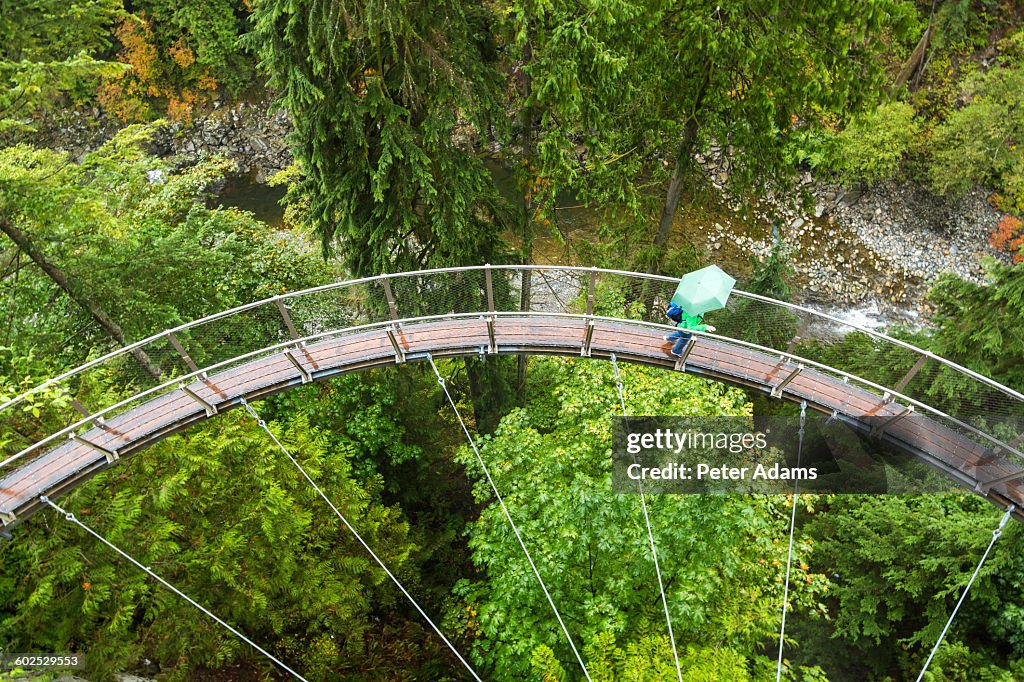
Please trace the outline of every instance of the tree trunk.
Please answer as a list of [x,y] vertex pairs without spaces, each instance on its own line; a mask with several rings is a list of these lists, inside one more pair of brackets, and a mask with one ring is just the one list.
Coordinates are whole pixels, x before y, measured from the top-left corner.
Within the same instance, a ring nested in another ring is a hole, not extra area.
[[[527,180],[524,187],[520,187],[522,199],[521,228],[522,233],[521,264],[526,265],[532,264],[533,218],[532,188],[530,181],[532,170],[532,161],[534,134],[533,108],[528,104],[532,91],[532,80],[528,71],[524,70],[520,93],[522,98],[523,106],[520,116],[520,127],[523,167]],[[525,403],[528,359],[526,355],[520,354],[517,359],[517,371],[516,390],[519,401]],[[529,312],[531,299],[531,273],[524,271],[521,289],[520,312]],[[529,26],[527,26],[527,36],[523,49],[523,66],[528,65],[532,60],[532,46],[530,38]],[[526,14],[529,16],[529,6]]]
[[927,48],[930,41],[932,30],[930,25],[922,36],[910,57],[899,73],[890,91],[892,93],[896,92],[902,88],[922,65]]
[[[87,296],[75,291],[64,271],[46,259],[29,237],[4,218],[0,218],[0,231],[4,232],[45,274],[96,322],[100,325],[109,336],[122,346],[127,345],[120,327],[101,307]],[[140,347],[130,352],[153,378],[159,380],[160,376],[160,369]]]
[[10,267],[15,266],[20,256],[20,249],[14,248],[8,252],[4,252],[0,257],[0,272],[0,280],[8,279]]
[[655,252],[648,265],[647,272],[654,274],[658,273],[663,262],[665,249],[672,230],[675,215],[678,207],[683,181],[688,175],[698,131],[698,125],[695,119],[691,119],[684,128],[684,133],[676,156],[673,170],[654,241]]
[[504,369],[505,365],[499,363],[498,359],[481,360],[476,358],[464,358],[467,373],[468,385],[473,407],[477,432],[483,434],[493,433],[499,424],[509,397],[507,392],[508,384]]
[[675,163],[664,205],[660,216],[658,228],[653,244],[654,252],[648,263],[647,273],[658,274],[664,260],[665,248],[671,233],[675,215],[681,194],[682,184],[689,174],[692,162],[692,157],[697,141],[699,130],[699,118],[703,102],[709,86],[713,68],[713,64],[708,60],[704,66],[704,77],[696,94],[692,109],[683,127],[683,134],[674,162]]
[[684,138],[677,153],[675,163],[666,196],[661,213],[657,232],[654,241],[655,246],[663,249],[667,243],[672,227],[680,196],[682,181],[685,174],[684,168],[689,162],[690,146],[687,142],[688,135],[684,135]]
[[[11,296],[11,308],[9,312],[4,338],[4,346],[11,345],[11,338],[13,330],[13,325],[15,313],[17,309],[17,298],[19,291],[21,264],[21,250],[15,247],[14,266],[14,271],[12,276],[14,280],[12,286],[13,290]],[[6,271],[3,279],[7,278]]]

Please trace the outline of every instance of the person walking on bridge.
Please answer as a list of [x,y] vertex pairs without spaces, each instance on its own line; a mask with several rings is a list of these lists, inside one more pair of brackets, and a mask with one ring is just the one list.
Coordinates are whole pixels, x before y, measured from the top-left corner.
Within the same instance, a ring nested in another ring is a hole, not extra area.
[[[711,325],[704,324],[702,315],[690,316],[683,309],[672,303],[666,311],[666,315],[673,321],[680,330],[701,331],[715,332],[716,328]],[[670,352],[677,357],[681,357],[682,351],[693,335],[685,331],[676,331],[664,337],[666,341],[675,342]]]
[[688,331],[716,331],[714,326],[704,324],[702,315],[707,312],[725,307],[736,280],[714,264],[696,271],[688,273],[681,278],[666,313],[679,329],[687,331],[676,331],[666,336],[665,341],[675,341],[670,353],[681,358],[683,349],[693,336]]

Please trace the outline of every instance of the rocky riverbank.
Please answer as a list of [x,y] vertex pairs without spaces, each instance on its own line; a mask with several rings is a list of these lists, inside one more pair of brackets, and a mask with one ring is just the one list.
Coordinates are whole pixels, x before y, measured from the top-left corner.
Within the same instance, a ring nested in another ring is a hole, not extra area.
[[[200,157],[216,155],[234,161],[238,173],[252,175],[260,183],[292,163],[287,138],[292,128],[285,112],[270,112],[268,103],[237,102],[231,105],[214,104],[210,111],[192,121],[169,121],[160,127],[153,140],[155,155],[172,158],[179,166],[193,165]],[[98,109],[65,112],[59,120],[41,121],[37,132],[29,136],[29,142],[61,151],[66,151],[77,157],[97,148],[112,137],[125,124],[104,114]]]
[[[879,318],[915,321],[931,313],[926,297],[929,289],[942,273],[950,272],[972,282],[983,282],[985,258],[1007,260],[1007,256],[991,248],[987,238],[1004,214],[992,208],[981,189],[956,198],[937,197],[916,184],[889,182],[853,190],[805,174],[800,185],[813,197],[814,209],[808,212],[797,211],[769,201],[752,210],[752,215],[743,216],[747,223],[761,224],[763,229],[736,235],[730,220],[713,224],[706,236],[706,247],[716,252],[734,248],[759,258],[768,257],[774,241],[767,227],[775,223],[778,235],[786,242],[795,270],[795,288],[803,302],[874,310]],[[712,183],[721,190],[727,169],[720,159],[715,163],[703,161]],[[732,208],[738,215],[739,205]]]

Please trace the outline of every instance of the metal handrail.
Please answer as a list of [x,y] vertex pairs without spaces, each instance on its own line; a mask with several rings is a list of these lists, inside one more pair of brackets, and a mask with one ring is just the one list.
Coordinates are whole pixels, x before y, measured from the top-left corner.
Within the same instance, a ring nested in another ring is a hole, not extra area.
[[[407,272],[384,274],[332,283],[277,295],[222,311],[168,329],[117,349],[44,382],[0,404],[0,414],[46,388],[113,359],[129,353],[166,336],[272,303],[391,278],[411,277],[447,273],[490,270],[541,271],[593,272],[645,280],[671,283],[677,280],[673,277],[621,270],[576,266],[540,265],[493,265],[438,268]],[[970,377],[1019,401],[1024,401],[1024,394],[959,364],[913,345],[880,332],[845,321],[831,315],[802,306],[735,289],[734,295],[754,300],[801,313],[837,324],[931,358],[957,372]]]
[[[173,334],[262,307],[311,296],[322,292],[342,290],[365,284],[383,283],[389,291],[388,281],[452,273],[485,272],[489,297],[492,272],[523,272],[524,278],[533,273],[573,273],[590,275],[591,287],[600,274],[641,281],[674,284],[678,280],[667,276],[591,267],[547,265],[485,265],[443,268],[379,275],[332,283],[277,295],[242,305],[182,324],[110,352],[42,383],[12,398],[0,406],[0,415],[42,390],[162,339],[168,339],[177,348]],[[372,329],[390,324],[481,316],[531,316],[538,315],[590,319],[619,320],[590,314],[581,316],[564,312],[564,304],[556,307],[563,312],[500,311],[436,314],[374,322],[324,331],[301,339],[294,338],[222,361],[166,381],[81,419],[0,462],[1,469],[46,445],[133,402],[210,371],[249,358],[288,347],[294,344],[354,331]],[[909,343],[809,308],[742,291],[735,291],[734,295],[817,320],[837,325],[912,352],[920,358],[934,359],[937,363],[1024,404],[1024,395],[985,376]],[[982,438],[1000,448],[1022,457],[1021,451],[941,410],[905,395],[902,390],[920,366],[915,366],[895,388],[886,387],[837,368],[815,362],[776,348],[770,348],[741,339],[705,334],[710,337],[795,360],[856,382],[893,398],[897,397]],[[634,320],[624,320],[633,323],[661,327],[665,325]]]
[[[498,311],[437,314],[381,321],[324,331],[297,339],[292,339],[236,356],[183,375],[172,378],[162,384],[142,391],[79,420],[0,462],[0,470],[43,447],[129,404],[227,366],[241,361],[294,347],[298,343],[308,344],[325,338],[384,328],[396,323],[403,325],[451,319],[478,319],[482,317],[541,317],[626,323],[665,330],[673,330],[674,326],[651,322],[590,314],[523,311]],[[707,332],[693,331],[694,335],[745,347],[809,366],[844,378],[893,397],[958,426],[988,441],[993,445],[1024,459],[1024,452],[936,408],[904,394],[851,373],[798,355],[743,340]]]

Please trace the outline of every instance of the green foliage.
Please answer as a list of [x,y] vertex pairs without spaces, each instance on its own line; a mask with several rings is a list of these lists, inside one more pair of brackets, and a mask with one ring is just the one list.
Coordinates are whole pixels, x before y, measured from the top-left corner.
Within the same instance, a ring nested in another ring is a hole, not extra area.
[[[597,257],[651,261],[657,249],[637,249],[675,160],[698,186],[690,158],[715,146],[730,158],[728,189],[734,196],[788,180],[796,166],[837,169],[848,184],[899,177],[925,129],[910,103],[876,104],[885,59],[904,48],[910,5],[895,0],[809,5],[794,13],[760,0],[735,3],[409,3],[259,0],[246,40],[247,5],[237,0],[141,0],[126,14],[115,0],[0,4],[0,128],[18,128],[47,108],[89,101],[101,79],[103,97],[128,117],[164,109],[184,118],[223,88],[235,94],[251,82],[250,46],[293,119],[298,165],[289,173],[292,225],[310,228],[356,275],[508,258],[499,236],[513,215],[478,156],[493,149],[512,170],[526,230],[556,223],[553,208],[565,191],[607,212]],[[134,455],[61,502],[314,679],[393,679],[452,675],[435,637],[409,615],[384,578],[251,422],[232,416]],[[573,680],[579,669],[469,450],[449,455],[462,436],[430,375],[405,368],[296,389],[266,401],[263,414],[431,613],[446,612],[446,630],[493,679]],[[214,207],[210,191],[229,166],[215,159],[181,171],[147,154],[148,131],[135,127],[83,159],[19,145],[0,151],[0,209],[124,327],[129,340],[236,304],[325,281],[335,273],[315,262],[294,232],[271,230],[243,212]],[[528,401],[481,440],[482,452],[596,681],[676,679],[637,498],[609,494],[609,418],[619,411],[608,366],[546,359],[537,363]],[[820,662],[836,680],[916,673],[987,537],[995,513],[972,498],[837,500],[805,506],[815,518],[799,532],[786,677],[817,682],[827,673],[791,662]],[[24,649],[86,649],[98,680],[147,656],[179,678],[239,661],[259,667],[251,652],[75,529],[44,512],[20,530],[19,543],[0,545],[0,639]],[[686,680],[772,678],[789,506],[783,499],[661,497],[648,500]],[[941,115],[925,164],[932,189],[953,194],[981,182],[999,189],[1006,210],[1024,210],[1022,32],[1010,36],[987,72],[962,59],[996,25],[990,1],[947,0],[938,4],[928,70],[935,89],[916,104],[920,113]],[[0,400],[112,346],[90,319],[9,245],[0,256]],[[993,264],[987,287],[943,277],[932,295],[937,329],[918,343],[1016,387],[1024,386],[1024,270]],[[929,680],[1024,679],[1024,559],[1015,525],[1002,540],[929,674]],[[624,367],[628,408],[635,413],[749,413],[741,393],[684,376]],[[132,372],[90,374],[71,390],[42,391],[4,418],[0,450],[12,451],[68,422],[71,396],[96,405],[115,401]],[[450,367],[464,413],[485,434],[507,406],[502,364],[491,360]],[[801,346],[798,353],[827,362],[841,354],[856,372],[890,386],[910,367],[907,353],[853,333],[826,347]],[[401,312],[480,309],[480,281],[456,275],[431,291],[411,279],[394,284]],[[799,320],[737,300],[719,331],[779,346],[796,334]],[[197,331],[186,340],[200,363],[267,337],[269,321]],[[991,405],[930,365],[905,390],[949,410]],[[653,291],[629,291],[602,280],[594,310],[633,317],[650,316]],[[754,273],[749,290],[787,299],[789,266],[781,246]],[[499,278],[495,292],[503,309],[516,291]],[[109,62],[114,35],[121,40],[123,66]],[[701,255],[679,250],[679,269]],[[382,305],[374,291],[359,305]]]
[[1012,664],[1009,669],[992,664],[991,660],[984,654],[972,651],[962,643],[944,641],[923,679],[928,682],[1016,682],[1024,672],[1024,662],[1020,661]]
[[566,682],[568,679],[564,669],[555,657],[553,651],[545,645],[541,645],[534,650],[531,657],[531,668],[535,677],[543,682]]
[[113,77],[123,72],[124,66],[102,60],[102,53],[110,43],[109,25],[120,12],[121,0],[39,0],[32,2],[4,0],[0,4],[0,132],[27,127],[33,116],[45,110],[90,100],[101,77]]
[[[635,681],[640,682],[659,682],[677,678],[670,640],[666,635],[651,635],[630,643],[623,649],[615,646],[615,636],[611,633],[601,633],[586,647],[587,661],[595,682]],[[743,656],[728,648],[701,647],[687,646],[679,655],[680,670],[684,680],[696,682],[716,682],[723,680],[746,682],[751,679],[748,669],[748,662]]]
[[968,103],[950,115],[934,132],[928,170],[930,186],[939,193],[961,193],[977,184],[988,184],[1003,194],[1007,210],[1024,213],[1024,138],[1024,69],[1018,56],[1024,51],[1024,32],[1018,32],[1009,40],[1002,62],[988,71],[974,74],[966,80],[963,91]]
[[[908,7],[900,2],[844,2],[805,6],[798,12],[779,12],[775,4],[756,0],[738,3],[668,3],[659,6],[632,65],[637,71],[633,76],[651,94],[639,100],[645,107],[640,115],[622,116],[629,126],[637,122],[632,143],[642,149],[656,149],[652,171],[663,175],[662,157],[682,165],[685,173],[692,174],[690,155],[714,147],[728,151],[730,167],[726,185],[733,194],[761,193],[767,181],[776,187],[789,188],[795,174],[792,135],[806,137],[817,134],[819,112],[844,116],[874,102],[883,82],[882,53],[887,49],[882,32],[901,37],[912,21]],[[634,101],[626,98],[618,104],[619,111],[633,113]]]
[[804,166],[812,170],[827,169],[834,167],[837,158],[836,147],[836,133],[819,126],[799,128],[790,134],[784,157],[787,162],[799,166]]
[[[830,598],[834,629],[821,636],[834,638],[832,642],[813,649],[828,670],[847,647],[846,674],[862,678],[900,667],[909,675],[918,672],[990,539],[1000,513],[973,495],[883,497],[837,496],[816,514],[807,530],[817,538],[828,538],[814,549],[812,567],[832,575]],[[980,663],[1006,661],[1005,655],[996,653],[1005,643],[1007,633],[989,630],[1019,608],[1022,596],[1019,586],[1005,589],[1020,573],[1018,526],[1010,526],[982,570],[954,624],[946,650],[933,673],[936,680],[983,679],[975,676]],[[1013,636],[1019,639],[1019,621],[1012,625]],[[996,675],[988,679],[1010,679]]]
[[[506,163],[514,169],[517,186],[524,198],[525,219],[549,227],[558,219],[554,210],[560,194],[569,189],[585,204],[612,212],[618,223],[626,214],[635,220],[654,207],[644,191],[651,181],[644,176],[647,159],[634,138],[648,122],[649,105],[657,106],[656,94],[648,88],[647,71],[651,65],[639,59],[647,36],[656,33],[659,8],[634,2],[584,3],[557,3],[516,0],[495,21],[501,71],[509,81],[500,110],[494,112],[495,133]],[[628,117],[621,114],[626,102],[633,104]],[[515,116],[502,116],[502,110],[515,112]]]
[[[130,458],[60,502],[66,509],[244,632],[305,671],[326,670],[314,679],[332,679],[336,672],[358,673],[364,663],[364,638],[376,629],[370,622],[370,610],[391,604],[396,598],[386,578],[295,469],[243,412],[221,417],[217,423],[162,442]],[[28,651],[87,651],[88,672],[103,680],[145,655],[180,679],[198,667],[219,667],[255,656],[234,637],[74,527],[43,512],[19,530],[18,541],[0,546],[0,637],[13,648]],[[401,579],[416,581],[409,555],[416,551],[399,510],[378,503],[381,480],[372,477],[357,484],[351,477],[348,451],[328,448],[326,435],[300,418],[272,429]]]
[[176,120],[190,120],[196,107],[207,104],[219,90],[235,95],[252,81],[255,72],[250,55],[246,55],[239,41],[248,13],[248,4],[243,0],[144,0],[132,4],[132,13],[123,17],[114,32],[122,47],[118,59],[131,67],[131,71],[105,80],[100,93],[100,102],[112,113],[128,122],[151,119],[154,110]]
[[[4,412],[0,421],[0,453],[11,454],[18,452],[67,425],[66,416],[72,407],[68,387],[55,385],[41,390],[29,396],[19,405]],[[8,348],[0,347],[0,405],[41,384],[50,377],[52,362],[35,356],[30,352],[26,355],[19,355]]]
[[994,17],[999,11],[999,3],[993,0],[949,0],[937,4],[934,17],[935,35],[933,40],[934,50],[944,50],[963,46],[976,49],[984,47],[993,24]]
[[768,258],[761,262],[751,259],[754,266],[750,279],[745,288],[748,292],[765,296],[782,301],[787,301],[791,300],[792,290],[787,280],[794,272],[789,247],[780,239],[774,242]]
[[1018,389],[1024,387],[1024,341],[1018,331],[1024,327],[1024,264],[1007,265],[993,262],[988,265],[989,285],[981,286],[970,283],[951,275],[943,275],[938,281],[930,294],[930,299],[937,308],[932,320],[938,327],[932,336],[932,348],[937,354],[963,363],[972,369]]
[[835,160],[834,167],[840,171],[843,181],[848,184],[861,183],[871,183],[898,177],[903,161],[919,145],[922,128],[911,105],[903,102],[891,102],[880,105],[872,111],[854,118],[850,123],[836,138]]
[[234,91],[247,84],[254,73],[251,56],[245,54],[238,38],[244,31],[249,12],[247,3],[242,0],[143,0],[134,4],[135,10],[152,17],[161,43],[167,45],[179,43],[193,52],[198,66],[206,70],[220,83]]
[[[670,653],[651,663],[651,651],[664,652],[664,620],[638,496],[611,494],[610,417],[620,412],[610,368],[606,363],[545,359],[533,369],[536,388],[526,406],[507,415],[493,435],[480,439],[481,453],[578,646],[590,647],[588,657],[614,660],[610,645],[625,651],[624,664],[640,665],[652,674],[666,663],[674,669]],[[729,670],[755,654],[776,629],[785,561],[783,499],[662,495],[647,498],[678,644],[693,647],[694,667]],[[456,592],[479,613],[480,636],[473,642],[472,655],[502,680],[526,674],[531,659],[557,678],[557,665],[575,666],[571,651],[472,454],[464,448],[459,456],[474,479],[476,499],[487,504],[469,533],[474,562],[486,579],[461,582]],[[627,407],[632,414],[743,414],[747,409],[741,392],[682,375],[672,375],[623,366]],[[809,608],[825,579],[805,572],[799,559],[793,579],[795,608]],[[798,555],[809,552],[809,544],[798,541]],[[703,647],[728,649],[714,655]]]
[[373,2],[349,6],[330,0],[266,0],[257,4],[251,40],[295,127],[296,156],[304,175],[292,194],[308,203],[305,216],[328,254],[340,246],[345,263],[356,276],[470,262],[500,262],[498,235],[503,204],[487,171],[468,143],[454,140],[457,131],[481,130],[479,98],[487,98],[492,77],[482,69],[486,58],[478,39],[484,10],[457,2],[384,4]]
[[[797,332],[799,321],[795,313],[781,306],[766,304],[755,299],[733,296],[728,303],[726,316],[718,317],[713,312],[710,318],[718,329],[718,333],[773,348],[784,348]],[[777,240],[767,258],[760,262],[751,257],[753,272],[743,288],[748,292],[784,301],[790,300],[791,291],[787,279],[793,272],[788,248],[784,242]]]
[[[268,296],[325,282],[330,273],[289,232],[273,232],[243,211],[210,206],[209,188],[218,182],[231,165],[212,159],[185,170],[173,173],[165,163],[142,152],[152,130],[129,127],[102,148],[76,163],[63,154],[22,145],[0,150],[0,212],[34,240],[49,260],[64,270],[74,286],[99,302],[112,318],[119,321],[129,342],[198,317]],[[76,364],[96,348],[110,349],[110,343],[87,315],[21,254],[7,268],[18,275],[0,280],[0,317],[4,322],[1,339],[23,356],[34,346],[40,356],[62,347],[62,363]]]
[[[585,649],[585,656],[593,682],[616,682],[620,680],[635,682],[660,682],[677,678],[670,640],[666,635],[652,635],[629,643],[625,650],[616,646],[616,636],[609,631],[597,634]],[[680,655],[680,670],[685,680],[696,682],[717,682],[721,680],[744,682],[750,679],[746,658],[727,648],[701,648],[689,646]],[[531,664],[535,678],[547,682],[564,682],[569,678],[549,647],[541,645],[532,653]]]

